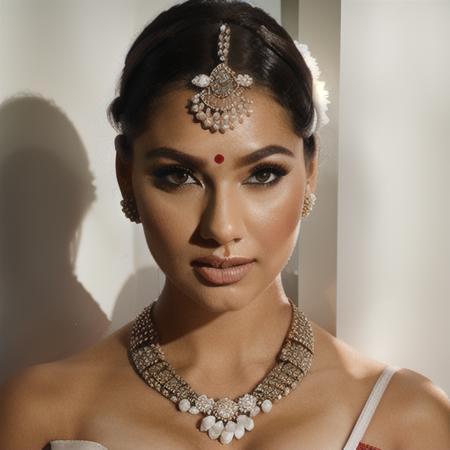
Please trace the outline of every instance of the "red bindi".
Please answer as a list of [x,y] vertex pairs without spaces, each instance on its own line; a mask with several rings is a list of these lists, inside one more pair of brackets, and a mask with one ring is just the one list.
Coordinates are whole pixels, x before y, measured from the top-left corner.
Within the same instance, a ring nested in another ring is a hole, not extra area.
[[224,156],[221,154],[217,154],[214,159],[216,163],[221,164],[224,160]]

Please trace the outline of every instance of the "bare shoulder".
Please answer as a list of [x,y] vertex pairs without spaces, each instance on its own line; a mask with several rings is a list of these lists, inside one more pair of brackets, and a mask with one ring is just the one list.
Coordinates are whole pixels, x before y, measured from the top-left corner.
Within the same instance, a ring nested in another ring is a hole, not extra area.
[[25,448],[31,450],[43,448],[47,442],[46,438],[56,432],[59,422],[64,419],[65,410],[62,404],[55,401],[62,392],[58,383],[54,383],[54,377],[57,375],[53,369],[53,364],[40,364],[23,369],[0,386],[0,449],[21,450]]
[[78,420],[82,415],[85,405],[82,400],[89,397],[101,384],[106,372],[119,368],[126,358],[126,349],[124,345],[128,329],[128,325],[103,339],[93,346],[71,356],[54,362],[39,364],[22,369],[0,386],[0,448],[16,449],[41,450],[52,439],[73,439],[77,432]]
[[399,428],[407,432],[399,433],[398,448],[410,450],[428,448],[450,448],[450,402],[445,392],[428,378],[420,373],[405,368],[396,372],[392,379],[390,389],[390,403],[397,412],[396,422]]
[[[381,448],[395,448],[399,450],[411,450],[429,448],[450,448],[450,404],[447,394],[427,377],[415,371],[405,368],[401,368],[394,373],[379,404],[371,421],[363,441]],[[327,367],[334,366],[336,372],[342,374],[342,379],[348,380],[348,386],[356,386],[345,391],[346,398],[351,398],[351,392],[357,392],[356,385],[364,386],[365,396],[373,387],[375,382],[387,364],[365,356],[343,341],[335,337],[315,324],[314,333],[321,350],[323,363],[317,365]]]

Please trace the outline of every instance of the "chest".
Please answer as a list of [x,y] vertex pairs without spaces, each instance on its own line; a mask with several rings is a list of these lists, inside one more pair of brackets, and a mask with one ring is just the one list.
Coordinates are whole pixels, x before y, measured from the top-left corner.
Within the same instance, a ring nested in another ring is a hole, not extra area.
[[[195,415],[180,412],[176,405],[148,387],[140,385],[136,391],[122,391],[120,387],[105,394],[98,395],[84,410],[76,438],[90,440],[101,443],[109,450],[122,450],[127,447],[136,450],[157,450],[161,449],[182,450],[209,450],[222,445],[219,441],[210,439],[207,433],[199,430],[203,414]],[[272,450],[276,449],[291,450],[317,450],[317,448],[333,450],[341,450],[353,425],[356,413],[350,403],[336,401],[336,395],[319,391],[315,394],[307,389],[298,389],[280,401],[275,403],[270,413],[261,413],[254,417],[254,429],[246,432],[240,440],[234,438],[228,446],[234,450]]]

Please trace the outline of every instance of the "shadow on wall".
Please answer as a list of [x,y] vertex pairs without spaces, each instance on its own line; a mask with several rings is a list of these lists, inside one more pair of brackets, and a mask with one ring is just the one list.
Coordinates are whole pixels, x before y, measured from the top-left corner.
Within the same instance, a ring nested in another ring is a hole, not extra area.
[[82,220],[95,199],[95,188],[85,149],[77,132],[67,116],[53,103],[41,97],[27,94],[13,97],[0,105],[0,359],[0,383],[23,367],[63,358],[93,344],[103,335],[109,324],[109,320],[89,293],[77,279],[74,270]]
[[111,334],[117,330],[135,319],[143,310],[146,306],[152,303],[159,297],[165,280],[165,275],[157,266],[153,267],[142,267],[131,275],[126,282],[120,292],[116,300],[112,314],[111,325],[104,336]]

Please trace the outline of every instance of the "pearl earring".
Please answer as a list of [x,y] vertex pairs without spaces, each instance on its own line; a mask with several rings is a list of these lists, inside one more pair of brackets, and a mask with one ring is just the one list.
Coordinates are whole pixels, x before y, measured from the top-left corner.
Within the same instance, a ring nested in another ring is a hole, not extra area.
[[137,209],[136,205],[132,196],[129,196],[125,199],[121,200],[120,205],[121,203],[122,209],[122,210],[127,218],[131,221],[137,223],[141,223],[141,222]]
[[317,198],[315,194],[312,191],[311,193],[307,193],[305,197],[303,206],[302,211],[302,217],[308,217],[311,212],[313,208]]

